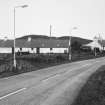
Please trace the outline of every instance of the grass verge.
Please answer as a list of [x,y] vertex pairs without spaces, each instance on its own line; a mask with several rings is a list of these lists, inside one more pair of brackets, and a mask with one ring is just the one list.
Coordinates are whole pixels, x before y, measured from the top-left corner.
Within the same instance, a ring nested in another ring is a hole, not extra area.
[[[89,59],[96,58],[94,55],[86,53],[72,53],[72,61],[69,61],[68,58],[68,54],[45,54],[47,55],[40,54],[36,55],[38,54],[33,54],[18,56],[16,58],[17,63],[17,67],[14,71],[13,66],[13,56],[11,55],[9,55],[3,59],[0,60],[0,78],[7,77],[20,74],[23,73],[34,71],[44,68],[45,68],[58,65],[66,63],[70,63],[71,62],[85,60]],[[98,56],[96,57],[100,57],[102,56]]]
[[67,55],[63,57],[64,56],[57,55],[59,56],[53,56],[49,55],[51,56],[45,55],[47,56],[43,55],[33,56],[34,55],[30,55],[28,56],[21,56],[16,59],[17,63],[17,67],[15,70],[13,67],[13,59],[8,59],[8,60],[1,63],[0,68],[0,78],[7,77],[20,74],[23,73],[34,71],[44,68],[45,68],[58,65],[63,64],[69,62],[67,59],[66,61]]
[[98,69],[93,75],[91,75],[87,82],[81,90],[76,99],[75,99],[73,104],[71,105],[105,105],[105,65],[104,65]]

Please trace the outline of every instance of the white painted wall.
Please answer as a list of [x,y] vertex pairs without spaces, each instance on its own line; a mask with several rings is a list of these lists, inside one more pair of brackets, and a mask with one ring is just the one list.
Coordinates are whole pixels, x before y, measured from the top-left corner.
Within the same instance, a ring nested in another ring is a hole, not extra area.
[[52,48],[51,52],[50,49],[51,48],[40,48],[40,53],[51,53],[49,52],[54,53],[64,53],[65,49],[68,53],[68,48]]
[[50,53],[50,48],[40,48],[40,53]]
[[[51,53],[49,52],[54,53],[64,53],[65,49],[68,53],[68,48],[52,48],[51,52],[50,49],[51,48],[40,48],[40,53]],[[0,48],[0,53],[12,53],[12,48]],[[33,48],[33,50],[30,48],[22,48],[22,52],[26,52],[29,51],[31,53],[36,53],[36,48]],[[21,53],[20,48],[15,48],[15,52],[16,52],[20,51]]]
[[4,48],[0,48],[0,53],[12,53],[12,48],[6,48],[2,47]]
[[16,48],[15,50],[16,52],[20,51],[21,52],[28,52],[29,51],[31,53],[36,53],[36,48],[33,48],[33,50],[30,48],[22,48],[22,51],[19,49],[21,48]]
[[21,51],[20,50],[20,48],[15,48],[15,52]]
[[32,53],[36,53],[36,48],[33,48],[33,50],[31,49],[29,50],[31,54]]
[[64,53],[65,49],[68,53],[68,48],[53,48],[52,52],[53,50],[53,53]]

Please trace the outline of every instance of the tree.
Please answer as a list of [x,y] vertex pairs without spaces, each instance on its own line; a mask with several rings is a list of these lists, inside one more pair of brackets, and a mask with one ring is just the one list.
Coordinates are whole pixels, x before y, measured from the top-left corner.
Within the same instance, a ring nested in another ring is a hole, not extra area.
[[72,50],[75,51],[80,51],[81,44],[77,41],[74,41],[71,46]]

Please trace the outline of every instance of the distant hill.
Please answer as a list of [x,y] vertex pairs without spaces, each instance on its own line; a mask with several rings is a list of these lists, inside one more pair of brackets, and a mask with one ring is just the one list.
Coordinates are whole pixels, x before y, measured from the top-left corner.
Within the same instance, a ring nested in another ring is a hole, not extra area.
[[[69,36],[55,37],[51,37],[43,35],[26,35],[28,36],[24,36],[16,39],[28,39],[28,37],[31,37],[33,39],[51,39],[49,38],[53,39],[64,40],[68,40],[69,38]],[[92,42],[92,40],[82,38],[78,37],[72,37],[71,39],[72,43],[76,41],[80,43],[81,44],[86,44],[90,42]]]

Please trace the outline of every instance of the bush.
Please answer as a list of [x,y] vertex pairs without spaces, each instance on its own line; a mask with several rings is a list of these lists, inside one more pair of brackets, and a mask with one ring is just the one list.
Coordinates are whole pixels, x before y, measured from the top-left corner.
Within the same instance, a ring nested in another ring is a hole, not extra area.
[[56,56],[56,60],[59,61],[64,61],[65,59],[66,58],[61,55],[57,55],[59,56]]

